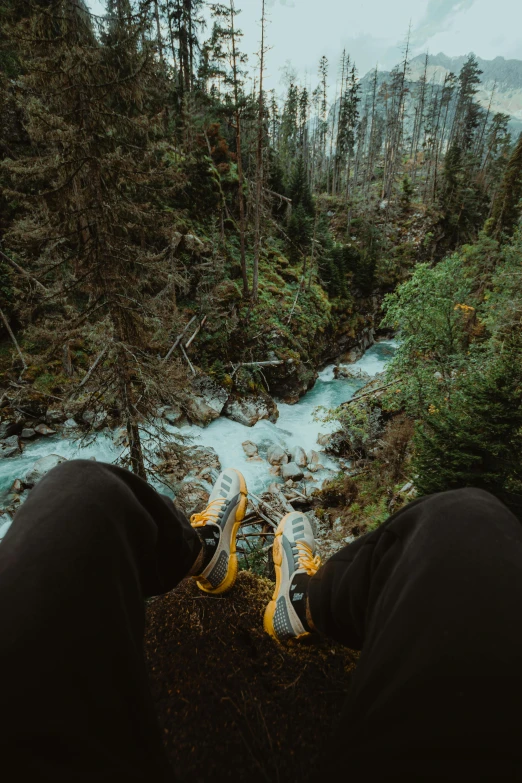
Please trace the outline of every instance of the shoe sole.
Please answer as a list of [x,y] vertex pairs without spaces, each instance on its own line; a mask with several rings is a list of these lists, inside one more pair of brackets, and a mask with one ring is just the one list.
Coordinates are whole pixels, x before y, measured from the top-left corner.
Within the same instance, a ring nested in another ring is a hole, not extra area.
[[244,518],[246,511],[248,499],[246,482],[242,474],[238,470],[233,471],[239,476],[241,498],[235,513],[235,519],[231,534],[229,559],[227,573],[222,583],[215,588],[209,587],[203,582],[198,581],[196,582],[199,589],[207,594],[216,595],[222,594],[230,590],[234,585],[236,581],[238,572],[238,567],[236,547],[236,539],[240,525]]
[[273,559],[275,567],[276,580],[276,584],[272,600],[266,607],[263,620],[263,626],[266,633],[267,633],[279,642],[280,641],[275,631],[274,624],[274,617],[277,605],[277,600],[281,586],[282,578],[282,571],[283,551],[281,541],[286,520],[289,515],[289,513],[282,518],[276,531],[273,547]]

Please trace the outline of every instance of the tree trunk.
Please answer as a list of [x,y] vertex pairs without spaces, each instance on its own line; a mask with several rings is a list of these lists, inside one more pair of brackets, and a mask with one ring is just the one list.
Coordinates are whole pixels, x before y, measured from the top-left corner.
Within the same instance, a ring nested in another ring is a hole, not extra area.
[[262,0],[261,38],[259,95],[258,110],[257,145],[256,162],[256,193],[255,216],[255,237],[254,260],[253,278],[252,287],[252,300],[255,304],[258,300],[259,263],[261,248],[261,226],[263,183],[264,176],[263,167],[263,134],[264,112],[263,85],[264,58],[265,12],[265,0]]

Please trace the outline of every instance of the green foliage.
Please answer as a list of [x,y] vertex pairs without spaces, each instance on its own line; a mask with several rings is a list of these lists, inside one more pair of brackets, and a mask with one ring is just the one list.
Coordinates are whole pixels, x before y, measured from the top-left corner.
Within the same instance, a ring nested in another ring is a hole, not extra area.
[[416,421],[414,470],[416,486],[424,493],[464,486],[475,486],[487,489],[516,507],[522,487],[522,342],[519,332],[521,301],[522,244],[519,236],[503,247],[483,234],[477,244],[463,247],[460,252],[433,268],[424,264],[417,267],[413,276],[386,300],[385,325],[401,326],[401,344],[389,370],[389,377],[397,380],[386,395],[385,404],[391,410],[406,410]]
[[504,177],[494,200],[491,217],[488,223],[488,232],[499,238],[503,235],[511,236],[522,214],[522,133],[505,171]]
[[459,381],[452,395],[451,405],[436,411],[419,423],[415,439],[416,456],[411,467],[417,475],[416,486],[424,494],[468,486],[480,487],[489,491],[522,510],[522,356],[522,342],[518,336],[505,343],[500,355],[476,356]]

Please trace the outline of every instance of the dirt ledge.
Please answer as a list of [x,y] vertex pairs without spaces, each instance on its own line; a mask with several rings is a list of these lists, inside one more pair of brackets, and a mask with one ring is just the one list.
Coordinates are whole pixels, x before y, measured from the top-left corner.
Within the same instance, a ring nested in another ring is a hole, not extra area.
[[332,724],[339,715],[347,691],[350,673],[356,665],[357,653],[324,641],[315,640],[281,646],[263,632],[262,619],[264,608],[273,591],[272,583],[249,572],[240,572],[235,588],[225,597],[211,597],[201,594],[192,580],[187,580],[172,592],[153,601],[147,608],[146,650],[153,693],[169,757],[179,780],[200,783],[211,781],[302,781],[314,778],[321,770]]

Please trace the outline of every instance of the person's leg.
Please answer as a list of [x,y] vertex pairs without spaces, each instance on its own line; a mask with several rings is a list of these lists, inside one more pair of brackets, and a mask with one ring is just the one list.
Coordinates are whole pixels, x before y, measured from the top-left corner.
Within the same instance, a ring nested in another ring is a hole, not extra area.
[[4,780],[102,780],[133,779],[160,780],[173,778],[164,752],[151,698],[143,651],[144,597],[167,592],[188,574],[201,551],[201,541],[186,519],[168,498],[161,496],[139,478],[122,469],[90,461],[66,462],[48,474],[31,492],[0,547],[0,765]]
[[520,749],[522,686],[522,526],[501,502],[481,490],[465,489],[432,496],[411,503],[374,532],[363,537],[334,555],[311,579],[308,586],[309,618],[314,629],[363,653],[352,680],[344,715],[337,735],[345,767],[367,773],[374,767],[383,775],[405,775],[419,779],[430,774],[445,779],[466,779],[481,775],[520,774]]

